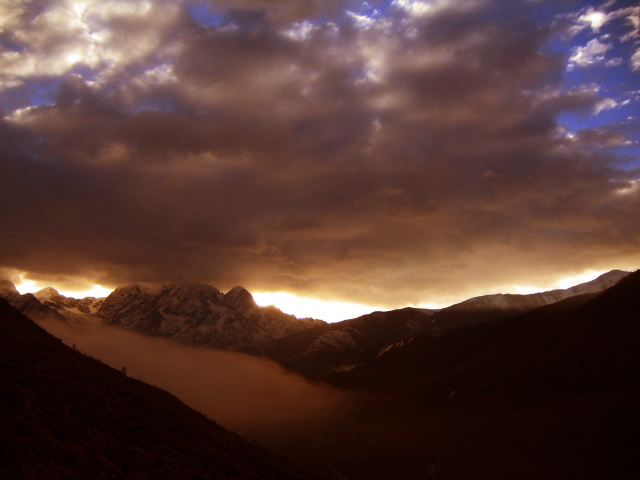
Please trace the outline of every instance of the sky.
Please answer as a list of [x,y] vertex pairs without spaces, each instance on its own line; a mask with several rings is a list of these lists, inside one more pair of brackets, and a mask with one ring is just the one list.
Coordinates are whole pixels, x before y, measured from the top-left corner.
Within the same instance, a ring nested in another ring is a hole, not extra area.
[[259,294],[278,292],[311,300],[343,302],[378,309],[417,305],[444,306],[479,294],[549,288],[564,280],[614,269],[637,270],[640,261],[640,8],[630,1],[516,0],[170,0],[0,0],[0,275],[24,286],[53,286],[68,293],[101,286],[104,291],[133,282],[207,282],[226,292],[237,284]]

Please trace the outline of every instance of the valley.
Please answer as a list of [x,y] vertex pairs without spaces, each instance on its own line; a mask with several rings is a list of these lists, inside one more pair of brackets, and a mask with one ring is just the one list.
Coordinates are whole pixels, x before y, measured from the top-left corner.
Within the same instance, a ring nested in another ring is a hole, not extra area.
[[[126,365],[127,375],[162,388],[225,427],[310,470],[349,479],[485,478],[490,479],[531,478],[594,479],[609,475],[631,479],[637,443],[632,437],[639,426],[640,380],[635,369],[639,361],[640,273],[612,272],[592,282],[565,290],[531,295],[482,296],[435,312],[410,308],[372,314],[333,324],[307,320],[299,330],[283,334],[282,328],[239,328],[237,324],[260,325],[239,317],[233,307],[266,323],[271,318],[297,321],[271,308],[266,318],[245,293],[242,301],[226,303],[227,313],[220,325],[229,325],[226,351],[211,347],[218,340],[208,340],[206,335],[215,335],[214,322],[183,320],[158,303],[169,292],[190,292],[173,286],[139,292],[107,316],[89,306],[111,304],[113,300],[87,301],[85,313],[54,295],[49,291],[32,297],[8,295],[45,329],[72,347],[118,369]],[[173,312],[191,312],[202,320],[203,304],[212,312],[220,312],[209,297],[190,293],[174,306]],[[166,329],[162,322],[197,329],[209,324],[197,341],[180,329]],[[129,311],[129,317],[117,316],[116,311]],[[233,346],[231,334],[241,339]],[[104,318],[122,318],[120,324]],[[214,291],[215,299],[227,296]],[[174,337],[166,332],[183,332]]]

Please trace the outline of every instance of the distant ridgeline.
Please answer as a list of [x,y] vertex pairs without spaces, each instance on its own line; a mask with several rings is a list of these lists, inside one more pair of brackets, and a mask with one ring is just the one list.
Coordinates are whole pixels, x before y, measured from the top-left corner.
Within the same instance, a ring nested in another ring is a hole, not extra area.
[[[567,289],[528,295],[491,295],[474,298],[441,310],[407,308],[370,314],[330,325],[313,319],[299,320],[274,308],[257,307],[248,291],[238,287],[225,294],[208,285],[122,286],[105,299],[67,299],[51,289],[21,296],[10,283],[0,284],[0,294],[27,315],[46,326],[47,322],[95,322],[168,338],[184,343],[253,353],[271,358],[290,370],[354,393],[360,401],[341,421],[323,426],[296,424],[291,438],[284,439],[282,454],[345,479],[406,480],[419,478],[504,480],[636,478],[640,411],[640,273],[612,271],[593,281]],[[0,478],[96,478],[96,468],[115,478],[291,478],[291,470],[271,458],[248,447],[176,405],[177,400],[99,364],[62,345],[6,304],[0,301],[0,374],[2,435],[12,440],[0,452]],[[165,473],[177,465],[185,470],[174,476]],[[57,476],[45,475],[52,467]],[[128,426],[118,434],[117,425]]]
[[311,319],[298,319],[294,316],[286,314],[274,307],[259,307],[245,288],[237,287],[224,294],[212,286],[204,284],[177,284],[156,285],[134,284],[118,288],[104,299],[87,298],[78,300],[60,295],[55,289],[49,287],[32,294],[19,295],[12,283],[5,281],[0,287],[0,294],[25,314],[36,321],[51,318],[71,323],[100,322],[156,336],[168,337],[187,345],[199,345],[222,349],[257,353],[274,339],[323,324],[323,321]]
[[33,294],[20,295],[13,284],[7,281],[0,282],[0,294],[27,316],[37,321],[50,318],[71,323],[99,322],[155,336],[167,337],[186,345],[197,345],[267,356],[308,377],[317,379],[338,373],[351,371],[394,349],[411,343],[417,334],[439,335],[458,328],[498,320],[572,297],[603,292],[630,273],[614,269],[592,281],[569,288],[527,295],[501,294],[476,297],[441,310],[409,308],[368,314],[355,319],[331,324],[310,318],[299,319],[274,307],[259,307],[246,289],[238,286],[224,294],[211,285],[201,284],[135,284],[119,287],[104,299],[91,298],[77,299],[65,297],[49,286]]

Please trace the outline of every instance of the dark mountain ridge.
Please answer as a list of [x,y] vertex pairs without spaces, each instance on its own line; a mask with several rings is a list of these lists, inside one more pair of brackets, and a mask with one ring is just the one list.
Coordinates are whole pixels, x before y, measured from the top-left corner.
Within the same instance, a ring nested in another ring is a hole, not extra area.
[[409,307],[385,312],[376,312],[353,319],[332,324],[312,319],[298,319],[273,307],[259,307],[246,289],[237,286],[225,294],[208,284],[135,284],[119,287],[105,299],[69,299],[49,287],[34,294],[19,295],[12,284],[0,288],[9,301],[31,318],[40,319],[50,316],[70,322],[97,321],[150,335],[167,337],[187,345],[196,345],[243,352],[271,358],[287,368],[314,380],[352,370],[415,340],[417,334],[438,335],[462,327],[495,321],[581,294],[602,292],[629,273],[613,270],[591,281],[563,290],[555,290],[528,295],[498,294],[476,297],[440,310],[429,310]]
[[302,479],[311,477],[300,469],[223,429],[166,392],[133,379],[64,345],[0,299],[0,468],[0,478],[23,479],[111,479],[116,478],[139,479]]
[[448,400],[454,390],[456,401],[467,395],[473,398],[490,393],[525,390],[572,392],[603,389],[640,382],[636,367],[640,362],[640,270],[622,279],[619,283],[600,294],[579,295],[520,314],[472,326],[457,328],[438,336],[423,332],[418,333],[412,343],[396,349],[351,372],[337,373],[330,378],[331,383],[360,387],[370,390],[420,393],[425,398]]
[[348,372],[388,354],[396,349],[410,344],[418,338],[431,338],[459,328],[485,323],[490,323],[583,294],[600,293],[629,274],[615,270],[602,275],[592,281],[564,290],[557,290],[527,295],[499,294],[476,297],[437,311],[424,310],[411,307],[384,312],[376,312],[353,319],[295,333],[273,341],[264,352],[286,367],[310,378],[323,379],[332,375]]
[[320,379],[333,373],[351,370],[370,361],[389,350],[411,342],[416,332],[429,322],[430,314],[420,309],[410,307],[386,312],[375,312],[350,320],[320,326],[277,339],[270,343],[264,353],[287,368],[313,379]]
[[[636,437],[640,424],[640,308],[640,274],[639,270],[603,292],[576,296],[511,317],[455,329],[437,336],[425,332],[417,333],[414,340],[348,372],[337,372],[323,378],[332,384],[373,394],[349,423],[333,433],[335,464],[348,476],[380,480],[392,478],[487,479],[633,479],[638,477],[637,456],[639,443]],[[366,474],[359,473],[354,464],[369,461]]]

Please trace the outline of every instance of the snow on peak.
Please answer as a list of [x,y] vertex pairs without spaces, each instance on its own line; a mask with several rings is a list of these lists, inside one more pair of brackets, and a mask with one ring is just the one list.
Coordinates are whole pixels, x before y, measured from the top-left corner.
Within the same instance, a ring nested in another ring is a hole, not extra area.
[[34,295],[37,299],[41,301],[50,300],[55,297],[60,297],[61,295],[55,288],[51,287],[46,287],[34,293]]
[[183,297],[193,296],[200,297],[215,296],[219,294],[219,290],[211,285],[202,283],[182,283],[180,284],[168,284],[163,286],[163,293],[168,293]]
[[629,272],[618,270],[612,270],[590,281],[575,285],[569,288],[553,290],[541,293],[541,295],[548,297],[550,299],[549,303],[579,295],[598,293],[602,292],[616,284],[623,278],[629,275]]

